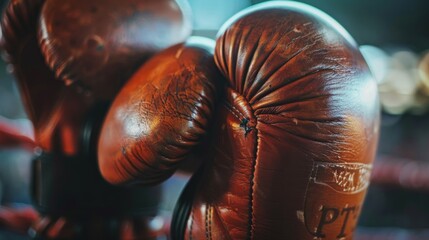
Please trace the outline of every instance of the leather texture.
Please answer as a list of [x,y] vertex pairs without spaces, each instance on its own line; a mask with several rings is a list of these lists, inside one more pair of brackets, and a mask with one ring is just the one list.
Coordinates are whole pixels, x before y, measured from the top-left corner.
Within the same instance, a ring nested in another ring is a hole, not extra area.
[[215,62],[229,82],[226,95],[216,115],[210,163],[206,167],[195,196],[184,239],[351,239],[369,182],[369,176],[377,145],[379,124],[379,112],[377,87],[354,41],[342,27],[327,15],[305,4],[276,2],[257,5],[238,14],[227,22],[219,32],[215,52]]
[[177,168],[180,162],[189,156],[206,132],[213,114],[219,84],[225,81],[215,65],[213,55],[214,41],[203,38],[192,38],[185,43],[176,45],[165,50],[155,56],[142,66],[124,87],[115,99],[104,122],[98,146],[99,166],[104,178],[110,182],[116,184],[130,183],[137,182],[141,184],[154,184],[159,183],[169,177]]
[[[153,0],[137,1],[129,0],[125,3],[117,1],[93,1],[13,0],[7,7],[2,19],[3,45],[6,55],[6,60],[12,64],[14,73],[17,77],[28,114],[35,126],[36,140],[45,151],[53,151],[53,140],[61,151],[69,155],[74,155],[79,152],[78,134],[84,120],[84,116],[96,102],[111,100],[136,69],[146,60],[157,51],[184,40],[190,33],[191,28],[188,17],[184,15],[178,4],[172,0]],[[56,79],[64,80],[64,84]]]
[[[66,88],[60,81],[56,80],[52,71],[48,68],[42,55],[37,40],[37,27],[39,12],[42,7],[43,1],[11,1],[4,12],[2,20],[2,43],[6,58],[5,60],[11,63],[12,70],[17,79],[24,105],[30,118],[33,123],[35,131],[35,138],[37,145],[47,151],[58,151],[63,152],[68,155],[73,155],[79,152],[79,129],[82,129],[83,116],[89,108],[91,100],[80,96],[71,88]],[[57,149],[54,150],[54,143]]]
[[377,87],[364,60],[351,36],[336,22],[324,13],[305,4],[290,2],[272,2],[254,6],[237,14],[221,28],[216,43],[214,59],[224,78],[218,78],[206,73],[216,71],[207,54],[205,58],[196,58],[186,47],[176,46],[155,57],[139,71],[122,91],[114,103],[104,124],[99,145],[100,165],[104,178],[113,183],[156,183],[168,177],[181,161],[192,153],[192,147],[200,143],[206,151],[199,158],[203,165],[197,177],[192,179],[180,200],[173,223],[184,224],[183,228],[172,226],[174,239],[351,239],[365,195],[377,145],[379,126],[379,111]]
[[[45,152],[54,155],[56,161],[67,161],[78,158],[88,164],[81,164],[88,170],[68,169],[68,173],[80,174],[84,172],[98,171],[94,155],[88,154],[88,150],[94,148],[101,121],[89,124],[94,127],[88,130],[87,126],[92,120],[90,116],[101,105],[112,100],[122,86],[139,66],[155,53],[165,48],[185,40],[191,31],[189,16],[185,15],[183,7],[173,0],[128,0],[124,1],[106,0],[85,1],[81,0],[67,0],[63,1],[47,0],[10,0],[2,17],[2,44],[5,60],[9,63],[16,78],[29,117],[33,123],[35,131],[35,144]],[[101,235],[109,226],[122,226],[122,218],[104,219],[95,213],[88,212],[87,220],[71,219],[66,216],[44,216],[39,218],[35,224],[46,226],[41,228],[36,228],[36,236],[57,239],[81,238],[79,234],[94,234],[98,232],[100,237],[104,239],[114,238],[112,232]],[[144,230],[144,216],[124,216],[124,227],[127,221],[139,221],[138,228]],[[128,231],[128,237],[151,238],[146,233],[136,237],[137,231]],[[159,198],[159,186],[157,191],[148,190],[147,194],[151,194],[155,200]],[[105,200],[119,197],[109,195],[113,191],[105,191]],[[104,117],[105,111],[94,117],[99,119]],[[131,199],[121,198],[123,205]],[[102,182],[101,176],[92,176]],[[54,230],[60,225],[61,231]],[[131,229],[136,224],[130,222]],[[92,194],[84,195],[83,200]],[[107,228],[97,228],[102,225]],[[109,225],[112,220],[114,225]]]
[[40,24],[38,30],[38,38],[42,52],[48,64],[55,73],[56,77],[62,80],[67,84],[78,84],[86,94],[92,94],[99,98],[110,100],[114,97],[123,84],[145,60],[158,51],[174,44],[181,42],[190,34],[191,28],[189,19],[175,0],[129,0],[125,1],[109,0],[65,0],[61,1],[51,0],[46,0],[40,15]]

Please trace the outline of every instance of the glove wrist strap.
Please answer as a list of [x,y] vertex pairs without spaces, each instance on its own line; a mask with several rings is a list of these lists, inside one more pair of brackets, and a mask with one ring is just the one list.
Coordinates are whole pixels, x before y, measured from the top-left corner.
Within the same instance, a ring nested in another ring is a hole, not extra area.
[[33,160],[33,167],[32,195],[34,205],[41,214],[55,216],[75,217],[79,218],[94,215],[110,217],[129,215],[155,215],[160,201],[161,193],[160,186],[136,188],[119,187],[111,185],[104,180],[98,170],[96,160],[83,157],[75,157],[61,156],[50,153],[43,153]]

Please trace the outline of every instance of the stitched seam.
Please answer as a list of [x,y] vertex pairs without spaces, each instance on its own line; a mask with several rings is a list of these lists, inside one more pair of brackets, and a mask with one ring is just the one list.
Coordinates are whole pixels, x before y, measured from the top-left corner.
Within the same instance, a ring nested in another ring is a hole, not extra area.
[[[260,143],[258,135],[258,130],[255,134],[256,145],[255,154],[254,153],[255,158],[253,161],[252,166],[252,170],[250,184],[250,203],[251,203],[249,215],[249,239],[253,239],[254,229],[254,203],[255,185],[255,181],[254,183],[257,162],[259,151],[259,143]],[[257,122],[255,128],[257,130],[257,126]]]
[[212,217],[213,213],[213,208],[210,204],[209,211],[209,240],[213,239],[212,238],[212,223],[213,215]]
[[209,209],[210,205],[208,203],[205,210],[205,235],[207,240],[210,240],[209,229]]
[[246,117],[234,106],[232,104],[231,107],[235,110],[244,118]]
[[[246,137],[247,136],[249,132],[251,132],[254,127],[248,125],[249,121],[249,118],[247,117],[242,113],[234,106],[229,103],[230,102],[225,102],[225,104],[224,104],[227,110],[233,114],[240,122],[240,127],[242,127],[243,128],[245,132],[244,136]],[[237,116],[239,115],[243,117],[241,119]],[[237,112],[238,114],[238,115],[236,114]]]
[[[260,140],[258,134],[259,132],[257,126],[259,121],[256,121],[256,125],[252,128],[256,130],[255,135],[255,143],[256,147],[255,148],[254,159],[252,163],[250,178],[250,184],[249,199],[250,203],[249,210],[248,234],[249,232],[248,239],[252,240],[254,237],[254,231],[255,227],[254,224],[255,220],[254,211],[255,186],[255,180],[256,166],[259,154],[259,147]],[[241,115],[245,120],[247,118],[234,106],[229,103],[230,102],[225,101],[226,109],[230,112],[240,121],[243,120],[237,115]],[[233,90],[235,92],[246,100],[249,105],[250,109],[254,112],[252,107],[247,99],[240,94]],[[253,113],[252,117],[257,118]]]
[[[228,102],[225,102],[227,107],[231,109],[228,110],[233,110],[240,115],[243,119],[246,118],[236,107],[232,105]],[[239,119],[240,119],[237,115],[236,117]]]
[[208,215],[207,207],[209,206],[206,206],[205,213],[205,236],[207,240],[208,238],[208,216],[207,213]]
[[[249,239],[253,239],[254,223],[254,198],[255,186],[254,181],[258,156],[259,148],[259,144],[258,131],[256,131],[255,135],[256,141],[255,158],[252,163],[252,166],[250,178],[250,190],[249,197],[250,201],[248,230],[249,234]],[[226,103],[226,109],[230,112],[240,121],[242,121],[241,120],[235,112],[235,111],[239,113],[239,115],[243,116],[243,120],[246,117],[236,108],[227,102]],[[255,128],[257,130],[256,125]]]
[[229,107],[229,103],[225,102],[226,109],[234,115],[232,116],[235,116],[239,122],[240,121],[241,121],[240,117]]
[[[248,239],[253,239],[254,223],[254,201],[255,185],[254,181],[258,156],[259,150],[259,141],[257,125],[258,123],[257,121],[256,124],[254,128],[256,131],[255,135],[256,147],[255,151],[254,156],[255,157],[252,163],[252,165],[250,177],[250,187],[249,198],[250,204],[249,211],[248,232]],[[236,108],[228,102],[225,101],[225,105],[227,110],[233,114],[240,122],[243,119],[240,119],[238,115],[240,115],[245,119],[246,117]],[[241,96],[245,99],[248,101],[247,98],[245,98],[240,93],[239,95]],[[253,110],[250,104],[251,103],[248,103],[250,108]]]

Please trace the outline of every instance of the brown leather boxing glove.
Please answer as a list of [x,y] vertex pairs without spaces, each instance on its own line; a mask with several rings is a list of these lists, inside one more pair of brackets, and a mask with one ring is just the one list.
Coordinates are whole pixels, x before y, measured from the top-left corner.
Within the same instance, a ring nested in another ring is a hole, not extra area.
[[[93,148],[97,138],[98,127],[105,114],[106,106],[124,83],[140,65],[155,53],[164,48],[182,41],[189,35],[191,30],[189,19],[184,12],[184,8],[173,0],[95,0],[91,1],[81,0],[11,0],[2,17],[2,42],[5,58],[11,65],[18,82],[27,112],[35,127],[35,143],[45,152],[35,160],[34,198],[35,204],[42,215],[52,216],[49,223],[39,233],[54,238],[65,238],[60,232],[67,232],[67,237],[76,238],[75,232],[88,234],[91,230],[79,225],[71,230],[56,230],[50,236],[49,229],[56,225],[56,220],[72,219],[83,224],[91,224],[101,232],[113,225],[119,226],[117,215],[139,214],[158,205],[160,187],[137,191],[113,187],[102,180],[97,168],[95,152]],[[105,232],[100,238],[115,238],[113,232]]]
[[[6,60],[11,63],[20,86],[28,113],[35,126],[37,142],[45,151],[53,150],[53,141],[66,155],[73,155],[78,152],[78,140],[82,122],[82,117],[95,102],[102,100],[111,100],[116,94],[119,88],[146,59],[159,50],[184,40],[190,33],[189,19],[185,16],[177,3],[173,0],[127,0],[126,2],[113,0],[84,1],[24,0],[12,0],[7,7],[2,20],[3,44]],[[67,88],[56,78],[77,89]],[[76,89],[86,94],[76,95]]]
[[172,239],[351,239],[365,195],[378,138],[379,114],[377,87],[353,39],[340,25],[327,15],[305,4],[289,2],[273,2],[254,6],[239,13],[226,23],[217,36],[214,60],[225,78],[219,77],[207,51],[200,57],[196,48],[185,45],[173,47],[154,57],[128,83],[115,100],[103,126],[99,147],[99,164],[104,177],[115,184],[136,182],[148,184],[162,181],[176,169],[180,161],[192,155],[199,142],[206,151],[199,156],[203,166],[193,177],[179,199],[172,225]]
[[177,168],[180,161],[185,159],[192,150],[201,140],[209,126],[209,122],[214,110],[217,92],[223,81],[219,71],[215,65],[213,57],[214,41],[209,39],[193,37],[183,44],[179,44],[165,50],[155,56],[142,66],[123,88],[114,101],[105,120],[100,136],[98,148],[99,164],[101,172],[105,179],[112,183],[117,184],[136,182],[146,184],[157,184],[169,177]]

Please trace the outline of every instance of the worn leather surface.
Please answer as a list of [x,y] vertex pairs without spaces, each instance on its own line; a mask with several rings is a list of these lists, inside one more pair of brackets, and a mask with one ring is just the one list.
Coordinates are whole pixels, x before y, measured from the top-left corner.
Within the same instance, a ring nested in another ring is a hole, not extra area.
[[[101,102],[110,101],[137,68],[146,60],[157,51],[184,40],[190,32],[189,18],[183,12],[181,7],[174,0],[80,1],[24,0],[10,0],[2,17],[2,46],[5,58],[17,79],[26,110],[34,125],[36,145],[44,151],[54,155],[60,161],[85,155],[87,150],[92,148],[95,132],[84,128],[88,125],[89,117]],[[53,231],[47,238],[74,238],[81,235],[79,228],[67,227],[73,225],[67,217],[55,216],[60,219],[61,231]],[[96,232],[105,231],[101,228],[92,229],[91,226],[109,224],[94,214],[90,219],[95,219],[93,225],[79,222],[89,228],[88,232]],[[56,224],[51,215],[37,220],[50,227]],[[91,156],[86,167],[96,169],[96,158]],[[70,173],[79,174],[79,169],[69,169]],[[152,196],[157,199],[159,191],[154,191]],[[50,231],[45,230],[36,233],[43,235]],[[91,123],[95,130],[100,123]],[[106,191],[106,199],[112,196]],[[103,118],[103,114],[97,118]],[[129,201],[124,197],[123,201]]]
[[[216,101],[200,91],[214,80],[206,72],[185,74],[189,69],[213,67],[202,59],[196,59],[175,47],[156,57],[139,71],[116,99],[105,123],[98,153],[105,153],[100,164],[104,177],[113,183],[137,182],[147,184],[161,181],[170,174],[203,134],[211,133],[203,143],[209,150],[200,156],[204,166],[195,191],[190,191],[192,204],[184,234],[184,239],[351,239],[366,191],[378,137],[379,111],[376,85],[355,43],[345,30],[325,14],[305,5],[294,3],[270,3],[257,6],[238,14],[222,28],[216,43],[215,62],[227,80],[226,87],[222,84],[216,85],[221,97]],[[217,104],[216,111],[206,107]],[[212,115],[213,125],[206,125]],[[185,107],[190,101],[195,108]]]
[[379,110],[376,84],[354,42],[344,29],[326,15],[308,6],[296,3],[269,3],[253,7],[233,17],[219,32],[214,59],[229,83],[228,94],[216,115],[215,138],[213,158],[195,198],[184,239],[351,239],[360,211],[369,181],[369,176],[378,138]]
[[[12,63],[14,73],[17,77],[27,111],[35,126],[36,139],[43,149],[49,151],[53,150],[53,138],[61,150],[69,155],[73,155],[79,152],[78,135],[85,114],[94,103],[101,100],[111,100],[123,84],[139,66],[152,54],[166,47],[184,40],[190,32],[189,18],[182,13],[178,4],[173,0],[153,1],[154,0],[121,2],[115,1],[42,1],[14,0],[8,5],[2,19],[3,45],[6,55],[6,60]],[[72,87],[66,87],[58,79],[62,80]]]
[[125,1],[109,0],[65,0],[61,1],[47,0],[41,12],[38,38],[44,56],[48,64],[53,70],[58,78],[69,84],[75,82],[86,92],[100,98],[110,100],[118,91],[123,84],[146,59],[158,51],[174,44],[182,41],[189,35],[191,30],[189,17],[184,15],[183,11],[175,0],[129,0]]
[[[257,6],[236,16],[221,29],[217,42],[215,54],[216,63],[228,80],[231,93],[219,115],[225,115],[215,123],[223,122],[219,129],[220,135],[229,135],[233,142],[227,144],[227,140],[220,140],[212,163],[198,193],[185,237],[190,239],[204,232],[207,238],[218,239],[222,238],[281,239],[351,239],[365,194],[378,137],[379,112],[376,86],[354,42],[344,29],[326,15],[305,5],[293,3],[276,3]],[[217,173],[236,168],[227,179],[215,177]],[[227,186],[222,189],[215,189],[221,186]]]
[[[99,161],[105,179],[115,184],[135,182],[149,184],[161,181],[170,175],[180,161],[193,152],[191,147],[199,143],[207,150],[199,158],[203,163],[200,174],[191,183],[180,200],[175,223],[187,222],[183,228],[173,226],[173,237],[179,239],[351,239],[369,183],[369,176],[377,145],[379,126],[379,111],[377,87],[353,39],[339,24],[325,14],[304,4],[289,2],[274,2],[255,6],[238,13],[221,28],[216,43],[214,60],[225,79],[211,78],[212,64],[206,58],[196,58],[187,47],[176,46],[157,56],[137,73],[116,99],[104,125],[98,152],[106,154]],[[219,92],[217,101],[213,96],[214,91]],[[217,80],[227,82],[214,85]]]
[[45,63],[36,39],[37,35],[37,25],[39,12],[43,1],[11,1],[4,12],[2,20],[2,29],[3,33],[2,44],[6,57],[6,61],[11,62],[12,70],[17,79],[26,110],[34,126],[37,145],[48,151],[60,151],[70,155],[76,154],[79,150],[79,130],[82,126],[83,118],[91,103],[90,99],[83,97],[77,95],[73,89],[65,87],[61,82],[56,80],[52,72]]
[[[175,46],[159,54],[141,68],[117,96],[104,124],[99,145],[99,163],[103,176],[112,183],[132,183],[155,184],[170,176],[180,162],[191,155],[198,144],[206,145],[208,150],[200,158],[204,165],[192,202],[184,235],[186,239],[351,239],[365,194],[378,137],[379,110],[376,85],[355,43],[343,28],[326,15],[308,6],[296,3],[281,3],[275,2],[256,6],[236,15],[219,32],[213,60],[209,44],[190,42]],[[91,86],[94,82],[72,78],[62,73],[62,65],[49,64],[65,82],[77,82],[85,91],[103,99]],[[96,38],[88,41],[90,57],[97,55],[104,45]],[[44,8],[46,19],[56,19]],[[43,43],[44,34],[39,34],[39,41]],[[79,130],[79,125],[70,124],[75,128]],[[86,106],[86,101],[76,106]],[[218,68],[226,79],[218,74]],[[65,88],[59,85],[59,93]]]
[[137,182],[143,184],[156,184],[169,177],[177,168],[180,162],[189,156],[206,132],[214,110],[218,86],[224,81],[214,62],[213,55],[214,41],[203,38],[192,38],[185,43],[176,45],[161,52],[145,63],[127,83],[115,99],[104,122],[98,147],[99,163],[100,169],[105,179],[114,184]]

